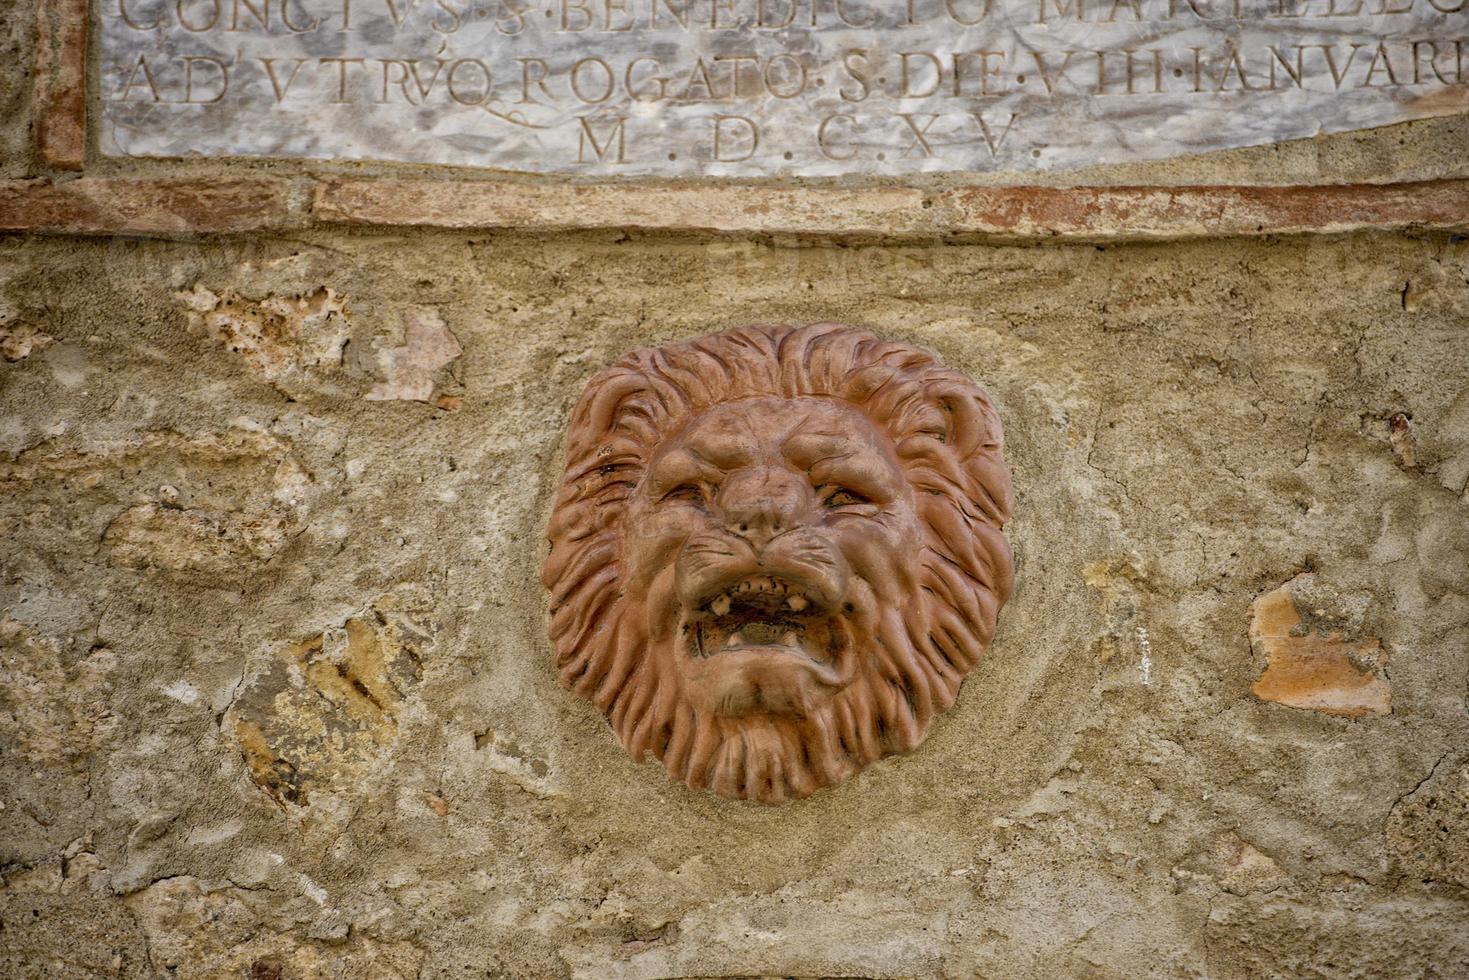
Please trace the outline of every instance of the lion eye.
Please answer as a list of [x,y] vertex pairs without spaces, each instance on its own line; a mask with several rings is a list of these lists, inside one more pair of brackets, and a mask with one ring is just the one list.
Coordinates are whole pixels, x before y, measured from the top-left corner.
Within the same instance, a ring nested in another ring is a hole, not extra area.
[[704,502],[704,493],[701,487],[692,483],[686,483],[673,488],[660,499],[664,502],[683,500],[699,503]]
[[867,498],[851,490],[844,488],[836,488],[826,496],[824,501],[826,506],[834,508],[871,503]]

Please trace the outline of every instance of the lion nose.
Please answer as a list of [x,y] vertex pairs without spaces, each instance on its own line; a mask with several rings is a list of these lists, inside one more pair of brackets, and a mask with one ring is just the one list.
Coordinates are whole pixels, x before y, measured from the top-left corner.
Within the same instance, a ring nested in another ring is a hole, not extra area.
[[805,480],[790,471],[766,468],[739,472],[726,479],[716,501],[727,530],[744,538],[758,549],[773,538],[797,525],[804,510],[808,505],[811,492]]

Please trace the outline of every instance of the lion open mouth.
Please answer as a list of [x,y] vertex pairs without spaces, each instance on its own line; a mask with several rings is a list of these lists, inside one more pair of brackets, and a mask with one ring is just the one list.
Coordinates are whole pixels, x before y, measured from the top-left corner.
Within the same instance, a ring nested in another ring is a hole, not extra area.
[[844,648],[845,631],[835,627],[831,615],[818,598],[796,584],[774,576],[757,576],[738,581],[703,602],[689,624],[690,635],[689,652],[696,660],[736,653],[792,654],[805,657],[818,664],[831,664]]

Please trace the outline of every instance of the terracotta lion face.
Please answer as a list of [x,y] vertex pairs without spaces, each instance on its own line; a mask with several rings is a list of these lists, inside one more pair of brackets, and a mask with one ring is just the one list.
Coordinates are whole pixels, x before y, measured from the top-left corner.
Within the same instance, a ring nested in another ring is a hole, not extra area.
[[651,752],[675,778],[724,796],[773,803],[803,797],[888,754],[912,751],[954,696],[992,637],[998,610],[1011,591],[1013,561],[1000,529],[1010,516],[1012,490],[1002,458],[1000,425],[984,391],[925,352],[841,325],[755,326],[629,355],[590,382],[571,419],[566,473],[548,531],[551,549],[541,575],[552,596],[551,635],[564,685],[597,703],[634,759]]

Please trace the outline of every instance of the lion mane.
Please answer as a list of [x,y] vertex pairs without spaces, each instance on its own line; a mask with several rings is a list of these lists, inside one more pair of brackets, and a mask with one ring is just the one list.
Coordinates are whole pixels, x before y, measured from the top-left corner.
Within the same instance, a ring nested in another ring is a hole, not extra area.
[[[807,796],[890,754],[911,752],[924,740],[937,714],[952,706],[963,680],[993,638],[998,610],[1013,590],[1012,555],[1001,529],[1011,516],[1013,495],[998,416],[984,390],[925,351],[841,324],[823,323],[805,326],[755,325],[629,354],[591,379],[575,407],[569,426],[566,469],[547,528],[550,547],[541,575],[550,596],[550,634],[562,685],[598,706],[633,759],[652,753],[675,779],[722,796],[771,803]],[[622,562],[627,507],[656,448],[689,420],[720,403],[761,396],[826,396],[854,406],[890,438],[913,498],[922,533],[912,552],[891,558],[915,566],[913,595],[876,595],[875,607],[852,614],[863,652],[857,677],[808,718],[731,719],[696,712],[677,673],[651,652],[643,598],[625,592]]]

